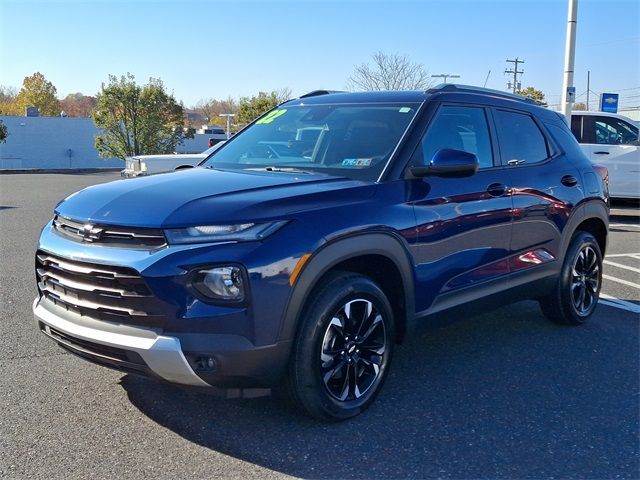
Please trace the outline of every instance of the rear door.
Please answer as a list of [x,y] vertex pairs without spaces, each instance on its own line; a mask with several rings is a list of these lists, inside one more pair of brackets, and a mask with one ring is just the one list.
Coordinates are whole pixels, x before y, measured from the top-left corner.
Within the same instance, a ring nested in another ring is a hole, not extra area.
[[500,147],[502,162],[508,169],[513,198],[513,230],[511,238],[509,264],[511,275],[510,286],[516,286],[543,277],[557,269],[563,254],[561,250],[562,233],[575,207],[583,199],[580,173],[559,149],[545,129],[531,114],[525,111],[497,108],[493,110]]
[[634,198],[640,197],[640,150],[638,146],[638,129],[624,120],[607,116],[583,115],[582,134],[583,141],[588,150],[588,155],[591,161],[606,166],[609,171],[609,189],[611,197]]

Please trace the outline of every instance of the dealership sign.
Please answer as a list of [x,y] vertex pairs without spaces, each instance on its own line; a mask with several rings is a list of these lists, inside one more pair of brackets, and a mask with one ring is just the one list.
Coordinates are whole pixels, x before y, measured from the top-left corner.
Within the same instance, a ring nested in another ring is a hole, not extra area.
[[608,93],[602,93],[600,99],[600,111],[604,112],[613,113],[617,113],[619,96],[618,94]]

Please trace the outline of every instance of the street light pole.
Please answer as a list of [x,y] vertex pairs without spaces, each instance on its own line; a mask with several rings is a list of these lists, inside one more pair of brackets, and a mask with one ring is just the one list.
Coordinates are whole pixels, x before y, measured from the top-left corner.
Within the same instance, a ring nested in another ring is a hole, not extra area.
[[234,115],[236,114],[226,113],[224,114],[219,114],[220,117],[226,117],[227,126],[226,127],[226,134],[228,140],[230,138],[230,134],[231,118],[236,116]]
[[432,78],[443,78],[445,85],[447,82],[447,78],[460,78],[460,75],[456,74],[439,74],[435,75],[431,75]]
[[561,112],[566,118],[569,125],[571,121],[572,106],[575,98],[574,75],[575,46],[576,36],[578,0],[568,0],[568,13],[566,39],[565,48],[564,71],[561,107]]

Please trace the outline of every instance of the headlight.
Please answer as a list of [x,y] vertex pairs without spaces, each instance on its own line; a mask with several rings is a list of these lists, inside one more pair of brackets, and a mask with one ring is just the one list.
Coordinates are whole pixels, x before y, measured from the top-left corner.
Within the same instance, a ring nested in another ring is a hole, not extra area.
[[243,303],[246,298],[246,284],[244,270],[238,266],[215,266],[196,271],[194,276],[191,282],[191,286],[200,294],[208,299],[225,303]]
[[175,229],[166,229],[165,234],[167,239],[170,244],[203,243],[211,242],[232,241],[247,241],[264,239],[286,224],[286,221],[275,221],[277,222],[259,223],[249,223],[229,225],[212,225],[198,226]]

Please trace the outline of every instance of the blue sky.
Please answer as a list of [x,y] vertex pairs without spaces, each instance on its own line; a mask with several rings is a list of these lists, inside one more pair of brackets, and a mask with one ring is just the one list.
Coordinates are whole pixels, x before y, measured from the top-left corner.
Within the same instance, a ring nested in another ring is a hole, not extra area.
[[[0,85],[20,87],[24,77],[40,70],[57,88],[60,98],[75,91],[94,95],[110,74],[133,73],[140,83],[151,77],[161,78],[177,98],[189,106],[204,98],[239,97],[289,86],[295,96],[318,88],[343,89],[354,65],[368,61],[374,51],[403,54],[425,66],[430,73],[454,73],[462,75],[457,82],[482,86],[490,69],[487,87],[505,90],[508,78],[504,74],[507,58],[525,58],[523,86],[532,85],[544,91],[550,104],[558,103],[561,91],[568,0],[481,1],[477,0],[367,1],[348,0],[336,1],[202,1],[0,0]],[[621,106],[640,106],[640,3],[636,0],[579,0],[575,83],[578,95],[585,91],[587,70],[591,71],[591,90],[621,92]]]

